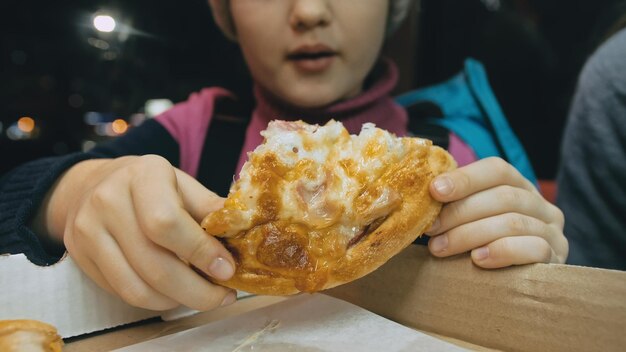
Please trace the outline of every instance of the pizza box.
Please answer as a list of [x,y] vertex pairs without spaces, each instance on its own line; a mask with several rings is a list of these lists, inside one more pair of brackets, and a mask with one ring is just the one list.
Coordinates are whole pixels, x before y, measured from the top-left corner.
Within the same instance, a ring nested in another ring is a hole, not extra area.
[[426,248],[409,247],[378,270],[359,280],[330,290],[328,294],[355,304],[406,326],[497,350],[518,351],[623,351],[626,344],[626,272],[613,270],[557,264],[536,264],[492,270],[486,270],[476,267],[467,254],[443,259],[430,256]]
[[161,315],[157,312],[131,307],[118,298],[101,289],[78,268],[69,256],[65,255],[58,263],[50,266],[38,266],[33,264],[22,254],[16,255],[0,255],[0,320],[15,319],[36,319],[56,326],[60,335],[65,338],[101,330]]
[[[376,271],[360,280],[323,292],[329,295],[351,303],[405,326],[472,349],[490,349],[528,351],[543,350],[565,351],[620,350],[626,343],[626,272],[555,264],[538,264],[493,270],[483,270],[473,265],[467,254],[444,259],[431,257],[425,247],[410,246]],[[231,306],[172,321],[162,322],[159,313],[130,307],[93,284],[67,257],[51,267],[35,267],[22,255],[0,256],[0,319],[30,318],[45,321],[56,326],[64,337],[84,335],[67,340],[66,350],[111,350],[194,327],[232,315],[241,314],[287,298],[281,297],[256,297],[243,299]],[[174,310],[165,315],[166,320],[187,312]],[[115,329],[109,328],[138,321],[145,321]],[[96,334],[82,335],[93,331],[102,331]]]
[[[100,331],[156,317],[166,321],[173,320],[197,313],[196,311],[183,307],[163,312],[158,312],[134,307],[127,304],[119,298],[102,289],[83,273],[66,253],[60,261],[50,266],[38,266],[31,263],[24,254],[10,255],[0,255],[0,320],[25,319],[33,319],[52,324],[64,339]],[[244,292],[238,292],[238,298],[250,295]]]

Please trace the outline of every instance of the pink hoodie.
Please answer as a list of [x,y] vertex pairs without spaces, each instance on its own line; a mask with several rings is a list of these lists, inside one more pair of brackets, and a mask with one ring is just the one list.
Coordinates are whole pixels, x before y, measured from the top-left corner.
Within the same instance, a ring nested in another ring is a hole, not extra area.
[[[265,129],[270,121],[275,119],[286,120],[301,120],[311,123],[322,124],[331,119],[340,120],[350,133],[358,133],[363,123],[370,122],[399,136],[407,135],[408,116],[405,109],[398,105],[390,95],[397,82],[398,72],[394,63],[385,59],[382,73],[379,79],[361,94],[354,98],[339,102],[323,109],[312,109],[304,110],[289,106],[281,102],[259,86],[255,87],[256,106],[246,131],[246,137],[237,168],[237,175],[247,158],[247,154],[264,141],[259,132]],[[179,144],[180,154],[180,169],[195,177],[197,175],[203,146],[211,120],[215,103],[219,99],[228,97],[233,98],[233,94],[224,89],[215,87],[204,89],[198,93],[192,94],[188,100],[177,105],[157,117],[157,121],[161,123]],[[450,134],[448,151],[452,154],[460,167],[477,160],[474,151],[454,134]]]

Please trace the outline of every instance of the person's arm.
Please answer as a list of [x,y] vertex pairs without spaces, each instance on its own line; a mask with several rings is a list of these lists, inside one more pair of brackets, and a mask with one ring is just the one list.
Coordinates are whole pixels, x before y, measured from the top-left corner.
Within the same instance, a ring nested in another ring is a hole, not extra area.
[[[166,310],[182,304],[198,310],[205,310],[233,302],[236,294],[231,290],[211,283],[195,271],[201,271],[207,276],[222,280],[230,279],[235,270],[233,258],[218,240],[206,234],[199,224],[203,217],[222,206],[223,200],[190,176],[174,166],[165,155],[171,155],[170,159],[176,159],[177,154],[170,149],[163,149],[169,135],[156,138],[154,133],[143,133],[149,130],[138,128],[126,136],[93,150],[102,159],[84,160],[63,171],[44,197],[32,224],[40,235],[48,235],[51,240],[62,243],[77,266],[102,288],[118,296],[131,305],[154,310]],[[155,122],[154,129],[165,131]],[[140,155],[120,156],[127,153]],[[153,155],[157,150],[163,155]],[[176,146],[172,138],[169,143]]]
[[565,227],[565,232],[570,241],[571,249],[568,263],[572,264],[626,270],[626,237],[624,233],[626,226],[622,210],[626,207],[626,162],[626,61],[626,29],[623,29],[601,46],[589,59],[581,72],[566,125],[561,151],[561,161],[557,180],[558,184],[557,203],[563,210],[568,220]]
[[84,153],[77,153],[64,156],[42,159],[23,164],[4,175],[0,181],[0,254],[14,254],[23,253],[34,263],[38,265],[49,265],[58,261],[63,253],[63,249],[51,244],[50,241],[40,239],[29,227],[29,223],[50,188],[56,180],[66,169],[83,160],[94,157],[95,155]]
[[[45,158],[26,163],[12,170],[0,178],[0,253],[9,254],[23,253],[36,265],[49,265],[58,261],[64,252],[62,241],[48,236],[47,226],[52,225],[47,215],[56,209],[48,206],[52,192],[58,185],[58,179],[76,164],[89,159],[112,158],[127,155],[157,154],[165,158],[175,166],[178,162],[178,146],[176,142],[162,126],[154,120],[150,120],[137,128],[131,129],[128,134],[101,145],[86,153],[75,153],[64,156]],[[63,224],[55,224],[57,235]]]

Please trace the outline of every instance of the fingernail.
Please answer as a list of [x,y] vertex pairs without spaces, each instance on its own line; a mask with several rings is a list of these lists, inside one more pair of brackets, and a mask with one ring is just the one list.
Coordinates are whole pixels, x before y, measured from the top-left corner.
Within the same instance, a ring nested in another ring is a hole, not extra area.
[[474,258],[477,260],[482,260],[486,259],[489,255],[489,248],[487,247],[480,247],[482,248],[478,248],[473,251]]
[[234,292],[229,292],[224,298],[220,305],[221,306],[226,306],[232,304],[236,301],[236,293]]
[[221,280],[227,280],[231,278],[234,273],[234,269],[232,265],[225,259],[221,257],[218,257],[210,264],[209,268],[209,272],[212,277]]
[[436,237],[435,237],[431,240],[431,244],[430,247],[433,252],[440,252],[444,250],[448,245],[448,240],[447,235],[440,235]]
[[435,179],[434,183],[434,187],[437,192],[441,195],[448,195],[452,193],[453,189],[453,185],[452,180],[448,177],[443,176],[445,177],[439,177]]
[[440,222],[439,217],[437,217],[431,226],[426,233],[427,234],[432,234],[438,230],[440,226]]

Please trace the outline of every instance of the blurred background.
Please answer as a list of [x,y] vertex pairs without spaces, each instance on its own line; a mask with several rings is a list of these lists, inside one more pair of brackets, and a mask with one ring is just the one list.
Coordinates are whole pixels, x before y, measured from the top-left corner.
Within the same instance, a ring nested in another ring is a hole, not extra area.
[[[170,1],[125,0],[3,1],[0,7],[0,174],[27,160],[87,149],[100,141],[119,136],[203,87],[216,85],[225,87],[249,100],[251,82],[237,46],[223,38],[214,23],[205,0]],[[465,58],[471,55],[485,64],[494,90],[506,114],[525,147],[540,179],[554,179],[556,171],[561,134],[578,73],[585,61],[623,9],[623,0],[422,0],[401,29],[387,45],[385,53],[397,60],[403,73],[397,92],[441,82],[459,71]]]

